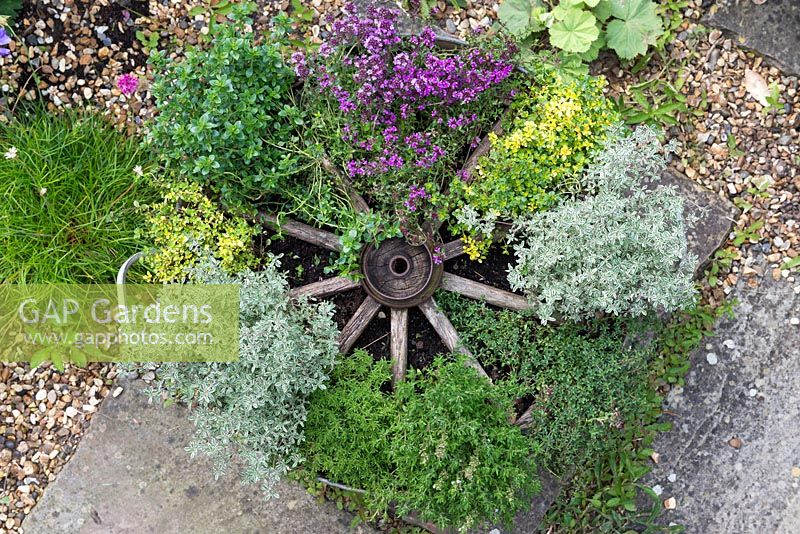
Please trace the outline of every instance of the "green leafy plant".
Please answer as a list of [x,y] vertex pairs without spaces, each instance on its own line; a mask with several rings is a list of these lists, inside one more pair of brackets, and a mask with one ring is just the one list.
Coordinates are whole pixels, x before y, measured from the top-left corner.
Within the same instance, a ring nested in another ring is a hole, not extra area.
[[355,213],[350,225],[345,226],[339,238],[341,250],[334,263],[326,268],[326,272],[337,272],[343,276],[355,278],[360,277],[360,258],[365,246],[376,246],[386,239],[402,236],[399,221],[390,219],[384,216],[379,212],[370,212],[368,213]]
[[145,280],[163,283],[183,282],[187,280],[198,263],[212,256],[219,259],[221,268],[226,272],[234,273],[253,266],[256,260],[253,254],[252,239],[257,234],[257,229],[248,225],[245,219],[228,217],[204,195],[198,183],[184,181],[161,183],[164,197],[162,201],[147,207],[145,211],[148,226],[140,232],[151,243],[152,251],[145,255],[144,262],[150,272],[145,275]]
[[773,80],[769,85],[770,94],[765,97],[767,104],[764,110],[783,110],[780,102],[781,97],[780,88],[777,82]]
[[112,283],[117,269],[126,258],[145,245],[135,232],[143,223],[136,206],[156,198],[155,190],[149,184],[152,165],[146,152],[140,148],[136,140],[126,138],[104,119],[94,114],[71,112],[56,115],[37,108],[21,114],[8,123],[0,123],[0,151],[6,155],[0,158],[0,245],[3,251],[0,261],[0,280],[9,283]]
[[135,34],[136,38],[142,45],[146,53],[150,54],[153,51],[158,50],[160,35],[158,31],[148,30],[137,30]]
[[738,158],[745,155],[745,152],[738,148],[736,139],[733,134],[728,134],[726,141],[727,146],[729,150],[729,153],[732,158]]
[[641,478],[651,470],[653,452],[651,446],[658,433],[669,430],[672,424],[662,420],[663,392],[671,385],[681,385],[689,366],[689,355],[712,331],[715,321],[724,314],[731,314],[731,304],[724,304],[716,308],[698,303],[692,308],[674,315],[666,325],[656,328],[657,335],[652,356],[647,365],[650,378],[648,393],[637,411],[631,414],[622,431],[610,434],[606,444],[606,451],[578,468],[576,475],[548,511],[541,528],[557,534],[593,532],[681,532],[682,526],[662,526],[656,520],[663,508],[660,500],[653,490],[641,483]]
[[491,369],[502,369],[507,376],[533,404],[525,419],[528,435],[538,446],[538,464],[560,475],[608,451],[609,438],[617,434],[640,411],[647,396],[646,352],[624,348],[627,324],[597,321],[582,326],[566,325],[556,328],[544,328],[526,315],[508,311],[496,311],[483,304],[449,293],[443,292],[437,296],[437,302],[445,311],[462,336],[463,342]]
[[605,146],[587,170],[585,189],[596,193],[583,199],[565,201],[555,209],[518,220],[512,228],[510,238],[517,261],[510,266],[508,278],[512,288],[524,291],[530,300],[533,311],[544,322],[556,315],[575,321],[591,317],[598,312],[620,315],[643,315],[655,309],[676,310],[692,302],[694,296],[693,259],[688,252],[684,226],[683,201],[674,189],[663,186],[648,189],[647,184],[659,179],[666,164],[656,133],[647,127],[641,127],[626,138],[622,129],[613,130]]
[[22,0],[0,0],[0,18],[5,18],[6,21],[0,22],[0,26],[6,25],[9,20],[13,20],[16,16],[22,6]]
[[374,512],[387,509],[392,484],[390,477],[393,467],[388,448],[388,432],[393,420],[397,416],[395,400],[382,389],[391,378],[389,360],[373,361],[372,355],[357,349],[353,354],[343,359],[332,371],[330,387],[316,392],[309,398],[309,411],[305,426],[305,440],[302,452],[306,459],[303,469],[314,475],[320,474],[337,483],[343,483],[358,489],[369,489],[364,498],[366,507]]
[[287,150],[295,136],[295,128],[303,124],[302,112],[293,105],[290,91],[295,75],[283,62],[280,43],[267,40],[257,42],[254,34],[245,30],[243,21],[237,15],[234,22],[213,25],[214,38],[209,48],[190,48],[182,61],[167,60],[164,54],[153,54],[150,59],[158,71],[152,90],[159,112],[151,126],[148,137],[150,145],[158,148],[162,161],[185,176],[205,185],[232,207],[247,209],[278,191],[296,171],[297,161],[293,153]]
[[245,482],[260,482],[267,496],[274,496],[274,483],[301,462],[300,446],[304,439],[303,428],[306,419],[308,395],[324,388],[338,352],[337,340],[338,332],[332,318],[333,306],[329,303],[310,304],[306,301],[295,302],[289,298],[287,281],[276,258],[258,273],[248,271],[235,275],[224,274],[214,262],[200,265],[194,277],[199,283],[240,284],[240,352],[238,361],[231,363],[168,363],[161,366],[155,393],[163,392],[192,406],[191,419],[198,430],[187,450],[193,455],[204,454],[214,460],[216,476],[222,472],[235,454],[244,464],[242,475]]
[[315,394],[311,399],[306,428],[306,467],[344,484],[365,490],[364,501],[375,515],[384,516],[392,503],[397,514],[402,516],[415,510],[421,519],[443,526],[463,530],[482,525],[486,521],[510,521],[515,512],[528,505],[530,496],[538,487],[533,460],[534,444],[507,420],[512,409],[510,389],[492,385],[460,361],[445,361],[440,358],[425,372],[411,371],[406,381],[398,385],[393,397],[381,391],[390,378],[388,362],[374,362],[367,353],[358,352],[335,369],[330,389]]
[[729,272],[733,260],[737,258],[739,255],[738,251],[729,249],[720,249],[715,252],[709,269],[706,271],[707,281],[710,287],[715,287],[719,282],[719,277]]
[[505,0],[498,10],[499,20],[510,33],[525,44],[532,44],[534,35],[547,30],[551,45],[567,53],[580,56],[583,61],[595,60],[601,49],[607,48],[612,50],[622,59],[628,60],[646,54],[649,46],[656,45],[657,39],[663,32],[662,20],[657,13],[657,4],[650,0]]
[[513,391],[490,383],[461,361],[445,362],[440,359],[423,372],[411,371],[407,380],[398,386],[395,392],[402,416],[395,419],[390,435],[389,450],[395,465],[394,475],[398,481],[397,509],[402,515],[417,510],[421,518],[441,526],[450,526],[462,530],[480,526],[486,521],[509,524],[518,511],[529,505],[531,496],[539,488],[535,463],[536,444],[524,436],[518,427],[509,424],[508,419],[513,412]]
[[647,124],[654,126],[673,126],[681,123],[682,118],[691,115],[701,115],[707,104],[707,99],[704,91],[699,105],[690,108],[687,103],[687,97],[680,92],[684,83],[684,78],[682,70],[666,63],[661,71],[649,80],[629,86],[625,94],[620,94],[615,100],[616,109],[623,121],[629,125]]
[[[190,9],[188,13],[190,17],[193,17],[207,13],[210,13],[216,16],[227,16],[234,12],[237,6],[237,2],[230,0],[210,0],[207,4],[196,6]],[[240,9],[245,13],[251,13],[257,9],[255,2],[242,2]]]
[[738,247],[747,242],[755,243],[761,240],[760,231],[763,227],[765,222],[762,218],[752,223],[745,228],[738,228],[734,230],[734,237],[732,242],[734,246]]

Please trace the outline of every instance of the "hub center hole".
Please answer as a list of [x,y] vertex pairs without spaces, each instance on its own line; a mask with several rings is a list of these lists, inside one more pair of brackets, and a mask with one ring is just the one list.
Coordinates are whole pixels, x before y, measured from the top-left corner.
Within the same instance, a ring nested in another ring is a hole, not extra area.
[[389,266],[392,273],[396,275],[402,275],[406,273],[409,269],[409,264],[407,259],[403,257],[395,257],[390,260]]

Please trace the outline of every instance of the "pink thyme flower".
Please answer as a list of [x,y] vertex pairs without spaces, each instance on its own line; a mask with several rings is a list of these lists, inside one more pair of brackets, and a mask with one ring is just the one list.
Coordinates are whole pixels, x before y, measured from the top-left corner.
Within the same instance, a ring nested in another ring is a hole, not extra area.
[[117,86],[124,95],[129,96],[136,92],[139,82],[138,78],[133,74],[127,73],[120,76],[117,81]]
[[443,263],[444,259],[443,249],[441,245],[438,245],[434,248],[432,257],[434,264],[439,265]]

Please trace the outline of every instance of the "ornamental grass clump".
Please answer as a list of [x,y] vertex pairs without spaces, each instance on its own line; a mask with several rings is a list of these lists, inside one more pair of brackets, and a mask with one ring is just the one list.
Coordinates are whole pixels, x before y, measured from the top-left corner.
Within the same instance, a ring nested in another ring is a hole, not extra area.
[[8,123],[0,124],[0,283],[113,283],[116,271],[126,258],[145,247],[145,241],[137,235],[137,230],[144,224],[137,206],[155,200],[157,191],[148,184],[153,166],[150,158],[137,141],[121,134],[104,118],[94,114],[71,112],[52,114],[39,108],[20,114]]
[[390,213],[401,208],[412,186],[425,187],[430,195],[438,194],[453,172],[456,160],[497,119],[510,90],[507,82],[513,73],[509,49],[468,47],[447,51],[436,49],[434,31],[427,27],[415,35],[401,35],[398,25],[398,12],[390,9],[370,7],[364,16],[350,14],[333,23],[330,37],[313,56],[295,53],[292,59],[297,74],[306,81],[305,99],[313,110],[314,134],[321,139],[330,155],[362,192],[378,202],[381,208]]
[[307,398],[314,392],[324,388],[338,353],[338,331],[332,318],[334,305],[326,302],[315,304],[289,299],[286,276],[279,271],[279,260],[274,260],[259,272],[245,271],[236,275],[226,275],[214,263],[201,265],[193,277],[201,284],[240,284],[240,345],[239,360],[231,363],[166,363],[161,366],[159,385],[161,390],[189,404],[193,408],[190,417],[196,427],[196,433],[188,448],[191,455],[206,454],[214,461],[216,475],[220,476],[235,454],[244,464],[242,476],[246,483],[260,482],[266,496],[275,496],[274,483],[303,460],[298,450],[304,438],[303,429],[307,412]]
[[604,147],[585,174],[583,188],[592,192],[591,196],[577,200],[566,200],[553,210],[516,219],[509,238],[517,258],[509,270],[508,280],[513,289],[525,291],[535,314],[544,322],[556,315],[575,321],[593,317],[599,312],[616,315],[642,315],[655,310],[674,311],[692,303],[695,291],[692,279],[694,259],[688,251],[683,214],[683,200],[672,187],[654,186],[665,166],[662,147],[654,131],[647,127],[640,127],[627,137],[622,128],[613,129]]
[[168,59],[161,53],[152,53],[151,58],[158,73],[152,87],[158,113],[151,125],[148,137],[151,146],[157,149],[165,165],[198,182],[220,196],[228,206],[245,209],[263,201],[271,194],[277,192],[297,170],[297,160],[289,149],[293,144],[297,127],[302,124],[302,112],[292,103],[291,87],[295,80],[293,70],[284,64],[280,43],[269,39],[257,40],[252,30],[246,30],[244,21],[237,21],[213,25],[213,40],[208,48],[189,48],[181,61]]
[[454,213],[453,231],[463,234],[466,250],[473,260],[484,256],[491,240],[480,226],[492,225],[496,219],[505,221],[555,206],[565,192],[575,187],[581,174],[595,150],[602,146],[606,130],[616,119],[610,102],[603,96],[604,78],[588,77],[577,80],[565,80],[554,74],[543,72],[538,79],[514,98],[503,124],[504,135],[499,136],[493,132],[489,134],[492,146],[489,154],[481,158],[472,174],[454,179],[450,187],[461,205]]

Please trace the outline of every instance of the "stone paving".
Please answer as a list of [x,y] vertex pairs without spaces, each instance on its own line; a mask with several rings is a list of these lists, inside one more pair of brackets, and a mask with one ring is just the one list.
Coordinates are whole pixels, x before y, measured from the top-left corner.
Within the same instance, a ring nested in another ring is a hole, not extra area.
[[770,60],[787,75],[800,75],[800,55],[797,50],[800,40],[800,2],[796,0],[768,0],[764,2],[749,0],[720,0],[709,11],[707,17],[703,20],[706,24],[737,34],[739,45],[755,50]]
[[215,482],[210,462],[204,457],[193,459],[184,451],[194,431],[194,426],[187,418],[187,410],[181,406],[161,407],[147,402],[142,381],[120,380],[125,391],[117,398],[107,398],[93,420],[76,453],[22,525],[25,534],[57,533],[62,534],[218,534],[225,531],[234,534],[307,534],[370,533],[372,529],[363,525],[350,530],[352,516],[329,502],[320,504],[299,485],[286,482],[279,484],[280,500],[265,501],[257,487],[242,485],[235,468]]
[[653,448],[661,457],[646,482],[666,500],[674,497],[676,509],[665,511],[661,519],[685,526],[687,532],[704,534],[769,533],[795,534],[800,532],[800,367],[800,279],[775,281],[767,275],[754,289],[741,279],[731,296],[740,302],[735,306],[735,317],[721,320],[715,330],[715,336],[693,353],[685,387],[672,389],[667,398],[665,419],[673,421],[673,430],[659,436]]

